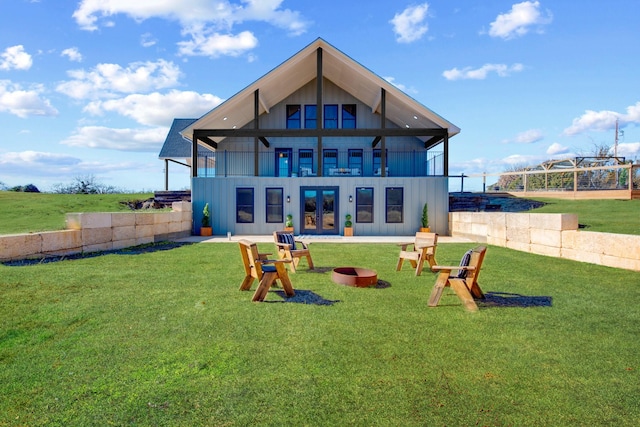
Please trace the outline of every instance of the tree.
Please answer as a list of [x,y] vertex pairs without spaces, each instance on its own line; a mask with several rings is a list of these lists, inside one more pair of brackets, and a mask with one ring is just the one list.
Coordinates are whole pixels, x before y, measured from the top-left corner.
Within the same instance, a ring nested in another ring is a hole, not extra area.
[[57,184],[53,185],[53,192],[61,194],[109,194],[120,193],[121,191],[115,187],[105,185],[99,182],[94,175],[88,175],[76,177],[72,183],[67,185],[61,184]]

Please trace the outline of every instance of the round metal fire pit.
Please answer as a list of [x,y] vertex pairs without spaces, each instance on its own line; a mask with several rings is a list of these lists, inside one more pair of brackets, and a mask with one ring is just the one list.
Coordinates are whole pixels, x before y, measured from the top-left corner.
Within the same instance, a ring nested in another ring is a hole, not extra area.
[[368,287],[377,284],[378,280],[376,271],[368,269],[355,267],[338,267],[333,270],[332,275],[332,279],[335,283],[349,286],[360,287]]

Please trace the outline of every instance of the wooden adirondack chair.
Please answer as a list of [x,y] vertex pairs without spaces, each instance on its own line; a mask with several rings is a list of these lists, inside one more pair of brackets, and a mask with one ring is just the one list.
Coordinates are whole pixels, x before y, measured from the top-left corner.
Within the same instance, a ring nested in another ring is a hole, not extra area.
[[314,269],[312,258],[308,246],[300,240],[295,240],[293,233],[285,231],[274,231],[273,234],[274,242],[278,251],[278,255],[280,259],[285,259],[290,261],[289,268],[292,273],[295,273],[301,258],[306,258],[309,268],[310,269]]
[[259,285],[253,296],[252,301],[263,301],[272,285],[276,280],[280,280],[283,290],[287,296],[294,296],[295,293],[284,264],[289,263],[289,260],[270,260],[266,259],[265,254],[260,254],[255,243],[244,239],[239,241],[239,245],[245,271],[245,277],[240,287],[240,290],[250,290],[252,284],[255,279],[259,280]]
[[[470,311],[478,311],[477,305],[474,299],[483,299],[484,295],[478,283],[478,278],[486,251],[486,247],[480,246],[467,252],[463,257],[459,266],[433,266],[432,270],[439,272],[437,279],[429,299],[428,305],[431,307],[437,306],[441,297],[444,287],[451,287],[463,303],[466,309]],[[455,270],[456,274],[452,274]]]
[[[417,232],[415,236],[414,242],[408,243],[400,243],[398,244],[401,248],[396,269],[396,271],[400,271],[405,259],[409,260],[411,264],[415,269],[415,275],[418,276],[421,274],[425,260],[431,269],[436,265],[435,255],[437,244],[437,233]],[[407,248],[412,247],[412,249]]]

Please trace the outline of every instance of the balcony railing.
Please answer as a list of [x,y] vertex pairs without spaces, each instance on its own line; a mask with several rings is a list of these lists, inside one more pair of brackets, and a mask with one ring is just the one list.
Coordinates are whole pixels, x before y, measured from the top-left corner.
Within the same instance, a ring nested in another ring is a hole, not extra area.
[[[409,177],[442,176],[444,168],[444,156],[442,152],[419,151],[397,151],[387,150],[386,163],[386,175],[393,177]],[[200,153],[198,159],[198,177],[213,177],[254,176],[254,152],[227,151],[212,151],[206,155]],[[381,160],[378,154],[371,151],[365,151],[355,157],[350,150],[337,150],[337,157],[323,158],[323,177],[351,177],[355,176],[378,177],[382,175],[380,166]],[[260,152],[258,158],[259,176],[265,177],[286,176],[298,177],[305,176],[316,177],[320,175],[317,170],[317,153],[312,158],[306,157],[301,160],[298,152],[294,150],[290,155],[284,154],[284,157],[276,157],[275,152]]]

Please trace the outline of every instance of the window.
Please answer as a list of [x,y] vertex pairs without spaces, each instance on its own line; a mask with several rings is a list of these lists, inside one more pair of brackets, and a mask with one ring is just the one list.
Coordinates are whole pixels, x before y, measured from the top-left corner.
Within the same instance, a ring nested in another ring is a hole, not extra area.
[[[361,175],[363,163],[363,149],[348,149],[348,167],[352,169],[358,169]],[[360,174],[352,173],[355,175],[359,175]]]
[[314,168],[313,161],[313,149],[299,149],[299,162],[300,176],[306,176],[313,175]]
[[338,105],[324,105],[324,129],[334,129],[338,128]]
[[286,129],[301,129],[301,105],[286,105],[286,111],[287,116],[286,119]]
[[317,126],[317,105],[305,105],[304,108],[305,118],[304,116],[305,129],[315,129]]
[[280,223],[284,222],[283,209],[283,188],[266,188],[266,223]]
[[356,104],[343,104],[342,107],[342,128],[347,129],[356,129]]
[[337,149],[324,149],[323,152],[323,176],[330,176],[329,169],[337,168],[338,162],[338,156]]
[[236,223],[254,223],[254,188],[236,188]]
[[373,188],[356,188],[356,222],[361,223],[373,223]]
[[[382,150],[380,149],[374,149],[373,152],[373,169],[374,175],[381,176],[381,158]],[[387,170],[388,172],[388,150],[385,150],[386,158]]]
[[403,188],[399,188],[388,187],[386,190],[386,223],[403,223]]

